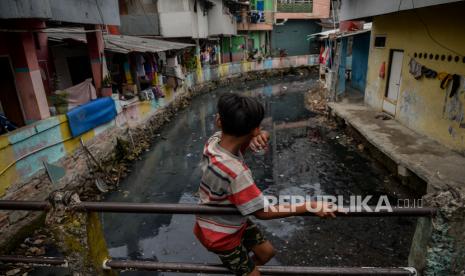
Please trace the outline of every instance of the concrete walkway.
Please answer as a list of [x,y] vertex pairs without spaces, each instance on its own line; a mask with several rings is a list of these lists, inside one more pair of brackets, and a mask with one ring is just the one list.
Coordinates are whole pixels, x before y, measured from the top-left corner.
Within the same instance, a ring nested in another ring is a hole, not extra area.
[[363,135],[368,141],[399,165],[408,169],[428,183],[428,193],[434,189],[447,189],[447,186],[460,187],[465,187],[465,157],[434,141],[407,128],[395,120],[384,120],[375,118],[380,113],[361,104],[343,103],[327,103],[332,113],[342,118],[350,125]]

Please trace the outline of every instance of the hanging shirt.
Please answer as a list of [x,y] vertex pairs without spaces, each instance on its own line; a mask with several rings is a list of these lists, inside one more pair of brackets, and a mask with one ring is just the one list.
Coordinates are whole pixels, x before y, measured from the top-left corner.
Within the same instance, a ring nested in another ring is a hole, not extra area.
[[414,58],[411,58],[409,64],[409,73],[413,75],[414,78],[418,80],[419,79],[422,77],[422,65],[417,62],[416,61]]
[[138,77],[143,77],[147,74],[145,74],[144,64],[145,60],[143,56],[141,55],[137,55],[136,58],[136,73]]

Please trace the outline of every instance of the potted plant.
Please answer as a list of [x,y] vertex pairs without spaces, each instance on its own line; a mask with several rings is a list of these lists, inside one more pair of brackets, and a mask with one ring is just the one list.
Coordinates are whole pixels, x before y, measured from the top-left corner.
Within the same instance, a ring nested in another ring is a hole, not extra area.
[[104,97],[108,97],[112,96],[112,80],[110,75],[106,75],[108,76],[105,76],[102,82],[101,96]]
[[64,91],[56,91],[55,94],[51,95],[49,98],[51,103],[54,105],[57,112],[57,114],[65,114],[68,110],[68,104],[67,97],[68,99],[68,94],[67,92],[63,90]]

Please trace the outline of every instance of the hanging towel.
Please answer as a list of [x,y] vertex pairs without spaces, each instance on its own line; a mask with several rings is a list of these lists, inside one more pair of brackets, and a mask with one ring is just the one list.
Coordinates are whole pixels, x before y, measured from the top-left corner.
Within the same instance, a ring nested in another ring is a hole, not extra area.
[[417,62],[416,61],[414,58],[411,58],[409,62],[409,73],[411,73],[414,77],[414,78],[418,80],[419,79],[422,77],[422,65]]
[[444,89],[448,87],[449,83],[452,79],[452,75],[445,72],[440,72],[437,76],[437,78],[441,81],[440,86],[441,89]]
[[427,66],[422,66],[421,71],[422,75],[423,75],[427,78],[436,78],[437,76],[437,72],[433,70],[426,67]]
[[449,97],[453,97],[457,92],[460,85],[461,79],[460,75],[454,74],[452,77],[452,86]]
[[142,54],[137,54],[136,59],[136,73],[138,77],[144,77],[146,75],[144,67],[145,60]]

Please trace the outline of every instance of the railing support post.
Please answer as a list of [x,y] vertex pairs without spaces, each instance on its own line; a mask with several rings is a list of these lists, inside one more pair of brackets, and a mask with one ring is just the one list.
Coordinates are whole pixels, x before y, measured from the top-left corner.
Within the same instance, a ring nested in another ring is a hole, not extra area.
[[465,240],[464,236],[465,230],[465,188],[448,186],[447,189],[437,190],[424,196],[422,200],[422,204],[436,209],[436,215],[429,218],[419,218],[411,247],[409,258],[409,265],[415,267],[418,271],[424,275],[458,275],[464,272],[465,266]]
[[72,192],[64,192],[58,191],[51,194],[50,198],[51,207],[46,216],[46,223],[53,235],[57,245],[64,255],[66,255],[69,262],[69,268],[74,275],[116,275],[114,271],[103,270],[102,265],[105,259],[109,259],[109,255],[98,214],[94,212],[77,212],[73,210],[73,207],[81,202],[78,195]]

